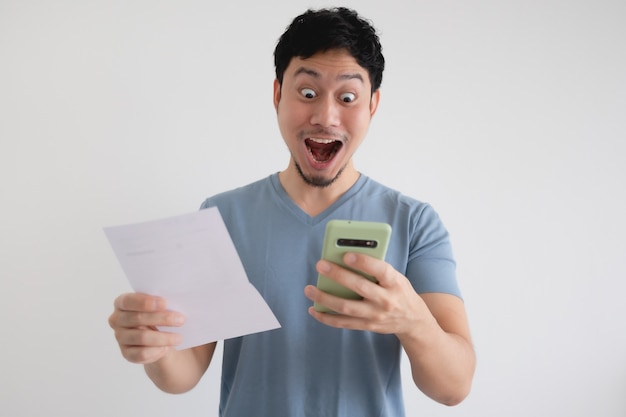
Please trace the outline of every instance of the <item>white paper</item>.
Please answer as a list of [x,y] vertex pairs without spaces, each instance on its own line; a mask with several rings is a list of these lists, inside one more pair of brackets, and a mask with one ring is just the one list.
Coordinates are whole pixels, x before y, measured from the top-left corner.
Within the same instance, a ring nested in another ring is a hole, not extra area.
[[177,349],[182,349],[207,343],[278,328],[280,325],[269,307],[253,285],[249,283],[245,271],[217,207],[192,213],[149,222],[104,228],[105,233],[134,291],[165,297],[169,309],[185,314],[185,324],[180,327],[161,327],[160,330],[179,333],[184,337]]

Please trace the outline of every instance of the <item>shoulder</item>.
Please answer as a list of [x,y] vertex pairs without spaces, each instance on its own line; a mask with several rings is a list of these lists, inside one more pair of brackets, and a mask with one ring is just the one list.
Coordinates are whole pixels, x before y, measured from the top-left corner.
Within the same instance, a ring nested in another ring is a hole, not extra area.
[[431,204],[406,194],[398,190],[382,184],[369,177],[365,177],[361,191],[362,197],[375,199],[385,208],[396,216],[404,216],[407,220],[411,219],[416,222],[431,221],[438,221],[438,216]]
[[267,195],[272,186],[272,175],[264,178],[249,184],[229,190],[216,194],[205,199],[201,205],[200,209],[203,209],[216,206],[219,207],[230,205],[244,204],[249,201],[256,201],[260,196]]

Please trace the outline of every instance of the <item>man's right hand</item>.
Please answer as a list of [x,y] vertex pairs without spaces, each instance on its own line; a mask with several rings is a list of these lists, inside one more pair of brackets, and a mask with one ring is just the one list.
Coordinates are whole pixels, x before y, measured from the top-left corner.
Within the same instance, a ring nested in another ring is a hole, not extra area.
[[132,363],[147,364],[155,362],[167,355],[173,347],[181,343],[181,336],[178,334],[159,331],[156,326],[165,326],[178,327],[184,323],[184,316],[180,313],[167,310],[165,298],[139,293],[127,293],[116,298],[114,304],[114,310],[109,319],[109,324],[115,332],[115,336],[120,347],[123,357]]

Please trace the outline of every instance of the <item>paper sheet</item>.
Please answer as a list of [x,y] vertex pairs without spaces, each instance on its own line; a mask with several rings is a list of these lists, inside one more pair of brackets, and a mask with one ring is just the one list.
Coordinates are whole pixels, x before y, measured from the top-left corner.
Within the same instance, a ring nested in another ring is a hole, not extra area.
[[233,243],[217,208],[211,208],[192,213],[149,222],[104,228],[105,233],[134,291],[165,297],[169,309],[183,313],[187,319],[182,327],[164,327],[159,329],[182,334],[183,342],[176,349],[182,349],[212,342],[277,328],[281,326],[268,306],[256,289],[248,280]]

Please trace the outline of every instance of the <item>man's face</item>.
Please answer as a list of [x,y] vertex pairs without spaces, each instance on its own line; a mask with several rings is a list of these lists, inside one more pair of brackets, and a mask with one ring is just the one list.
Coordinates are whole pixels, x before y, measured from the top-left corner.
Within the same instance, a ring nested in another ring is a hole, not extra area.
[[285,71],[282,86],[276,80],[274,84],[274,102],[277,112],[280,131],[289,149],[295,166],[306,183],[322,187],[330,185],[339,176],[366,135],[372,117],[378,105],[379,91],[371,95],[371,85],[368,72],[345,50],[331,50],[318,53],[307,59],[294,57]]

